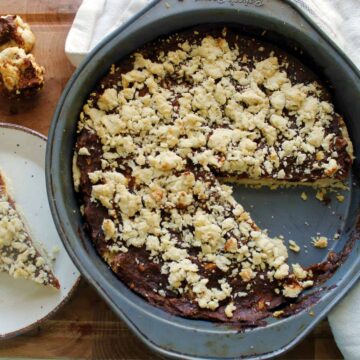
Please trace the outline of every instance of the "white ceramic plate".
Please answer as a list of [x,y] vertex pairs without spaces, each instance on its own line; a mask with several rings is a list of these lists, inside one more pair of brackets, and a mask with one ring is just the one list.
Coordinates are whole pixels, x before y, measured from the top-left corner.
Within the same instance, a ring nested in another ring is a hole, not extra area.
[[61,287],[60,291],[56,291],[51,288],[46,288],[27,280],[15,279],[4,273],[0,273],[0,339],[10,337],[22,333],[54,313],[68,298],[76,286],[80,276],[77,269],[70,259],[59,237],[52,219],[47,197],[45,181],[45,159],[46,141],[45,137],[29,129],[9,124],[0,123],[0,167],[9,179],[11,193],[26,219],[32,237],[50,253],[57,246],[60,250],[56,257],[54,272],[59,280]]

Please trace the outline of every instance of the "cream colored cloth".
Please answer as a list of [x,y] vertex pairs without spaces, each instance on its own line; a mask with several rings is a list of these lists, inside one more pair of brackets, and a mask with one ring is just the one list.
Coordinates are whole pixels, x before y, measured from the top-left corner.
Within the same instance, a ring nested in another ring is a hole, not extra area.
[[[312,17],[323,29],[345,52],[349,56],[356,66],[360,69],[360,0],[292,0],[297,4],[307,11]],[[360,360],[360,284],[359,282],[346,297],[336,307],[329,315],[328,318],[336,342],[343,355],[346,360]]]
[[[102,39],[113,30],[128,20],[152,0],[83,0],[67,38],[65,48],[66,53],[70,61],[77,66],[88,52]],[[359,68],[360,66],[360,0],[291,0],[304,9],[347,54]],[[344,356],[348,360],[360,360],[360,305],[360,283],[351,292],[329,315],[329,320],[337,343]]]
[[360,300],[360,284],[358,283],[345,298],[336,307],[329,315],[328,318],[336,342],[343,355],[346,360],[360,360],[360,308],[359,304]]
[[360,0],[291,0],[296,4],[307,12],[312,18],[329,36],[333,40],[338,44],[360,69]]
[[70,61],[74,66],[78,66],[87,53],[102,40],[105,36],[128,20],[147,5],[152,0],[83,0],[83,1],[77,13],[71,28],[68,34],[65,45],[65,51]]

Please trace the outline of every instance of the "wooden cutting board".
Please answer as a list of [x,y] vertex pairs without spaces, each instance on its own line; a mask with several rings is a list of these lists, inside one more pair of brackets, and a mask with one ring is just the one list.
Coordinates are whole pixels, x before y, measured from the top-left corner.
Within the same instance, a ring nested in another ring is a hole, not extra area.
[[[91,287],[83,280],[71,299],[55,316],[28,333],[9,340],[0,341],[0,358],[53,359],[57,358],[86,359],[160,359],[160,357],[150,352],[127,328],[115,315]],[[46,84],[41,94],[35,99],[24,101],[10,101],[0,98],[0,121],[14,123],[26,126],[42,133],[47,134],[55,106],[66,83],[74,69],[65,56],[64,47],[66,36],[81,0],[0,0],[0,14],[18,14],[30,23],[37,39],[35,48],[33,52],[39,63],[46,68]],[[303,342],[279,359],[343,359],[335,343],[327,321],[323,321],[316,328]]]

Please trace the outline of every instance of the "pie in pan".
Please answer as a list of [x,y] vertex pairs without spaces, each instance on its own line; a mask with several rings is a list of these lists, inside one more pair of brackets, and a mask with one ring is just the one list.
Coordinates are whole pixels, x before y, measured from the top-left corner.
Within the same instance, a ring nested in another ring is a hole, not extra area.
[[225,28],[209,30],[197,28],[156,40],[114,65],[90,95],[80,117],[73,161],[74,185],[78,195],[86,227],[97,250],[114,272],[126,285],[152,303],[174,314],[186,317],[237,323],[253,326],[269,315],[279,315],[279,309],[296,300],[302,291],[323,280],[325,272],[334,271],[340,263],[334,254],[327,262],[304,269],[298,264],[287,264],[288,252],[281,238],[272,238],[257,226],[249,214],[232,196],[230,182],[258,186],[299,186],[343,188],[353,162],[353,150],[343,118],[335,112],[328,86],[317,74],[291,54],[271,44]]

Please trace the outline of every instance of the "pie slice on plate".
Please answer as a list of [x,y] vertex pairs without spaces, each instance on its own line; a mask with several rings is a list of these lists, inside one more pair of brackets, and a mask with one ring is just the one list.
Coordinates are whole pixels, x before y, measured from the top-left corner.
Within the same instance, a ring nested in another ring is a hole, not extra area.
[[40,284],[58,289],[60,288],[59,280],[55,277],[48,260],[42,255],[40,251],[35,245],[29,234],[24,221],[16,206],[14,201],[9,194],[4,174],[0,170],[0,271],[9,273],[12,277],[28,279]]

